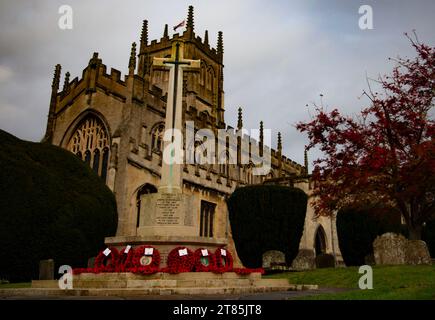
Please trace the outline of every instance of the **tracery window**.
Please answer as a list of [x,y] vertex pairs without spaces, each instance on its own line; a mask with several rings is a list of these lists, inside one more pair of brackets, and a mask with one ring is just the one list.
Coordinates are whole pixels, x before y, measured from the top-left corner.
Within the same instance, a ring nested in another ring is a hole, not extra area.
[[152,151],[157,151],[161,152],[163,147],[163,143],[164,125],[165,124],[161,123],[152,130],[151,134],[152,144],[151,142]]
[[215,214],[216,204],[202,200],[201,201],[200,222],[200,237],[213,237],[214,227],[214,218]]
[[79,124],[76,130],[72,136],[67,146],[67,149],[75,154],[92,168],[94,172],[101,176],[104,181],[106,181],[109,152],[109,137],[106,128],[100,119],[92,115],[83,119]]

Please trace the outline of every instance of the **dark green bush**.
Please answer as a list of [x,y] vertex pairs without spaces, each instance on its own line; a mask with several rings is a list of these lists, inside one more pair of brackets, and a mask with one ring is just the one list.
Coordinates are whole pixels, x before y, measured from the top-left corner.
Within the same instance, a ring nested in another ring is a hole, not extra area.
[[285,253],[287,265],[297,256],[301,236],[303,231],[305,217],[307,206],[307,196],[301,189],[282,186],[268,185],[261,185],[259,186],[249,186],[236,189],[228,200],[228,206],[231,226],[234,240],[238,255],[245,266],[251,268],[257,268],[262,266],[262,254],[267,251],[272,250],[277,250]]
[[390,208],[386,208],[380,205],[372,205],[362,208],[353,208],[351,207],[340,210],[337,215],[337,230],[340,250],[344,261],[347,266],[365,265],[364,257],[373,253],[373,242],[377,236],[387,232],[401,233],[401,228],[400,213],[396,210]]
[[0,278],[5,278],[11,281],[25,281],[38,278],[39,260],[53,258],[57,267],[66,264],[76,267],[86,266],[87,258],[96,254],[103,245],[105,236],[114,235],[117,225],[116,201],[113,194],[99,177],[86,165],[71,153],[58,147],[46,144],[26,142],[0,130],[0,248]]

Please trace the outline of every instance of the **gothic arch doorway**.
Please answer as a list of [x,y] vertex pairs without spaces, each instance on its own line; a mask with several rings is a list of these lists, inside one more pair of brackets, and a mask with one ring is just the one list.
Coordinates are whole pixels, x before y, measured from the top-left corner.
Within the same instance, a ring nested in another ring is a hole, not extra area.
[[157,193],[157,189],[154,185],[147,183],[143,185],[138,189],[136,197],[136,208],[137,220],[136,227],[138,228],[140,225],[140,215],[142,202],[141,200],[141,196],[146,194]]
[[326,234],[322,226],[320,224],[316,230],[315,237],[314,245],[316,256],[323,254],[326,254]]

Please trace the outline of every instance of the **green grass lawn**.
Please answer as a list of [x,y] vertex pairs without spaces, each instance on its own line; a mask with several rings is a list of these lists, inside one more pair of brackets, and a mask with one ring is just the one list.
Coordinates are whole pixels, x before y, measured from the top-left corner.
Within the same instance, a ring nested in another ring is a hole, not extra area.
[[345,292],[326,294],[317,294],[303,298],[306,299],[322,300],[326,299],[341,300],[390,299],[394,300],[423,299],[435,299],[435,266],[373,266],[373,289],[369,290],[361,290],[358,286],[358,280],[363,275],[358,273],[358,267],[319,269],[301,272],[292,272],[269,275],[265,277],[270,278],[287,278],[291,284],[318,284],[320,288],[342,288],[353,289]]
[[0,284],[0,289],[5,289],[26,288],[30,288],[31,286],[31,282],[24,282],[22,283],[14,283]]

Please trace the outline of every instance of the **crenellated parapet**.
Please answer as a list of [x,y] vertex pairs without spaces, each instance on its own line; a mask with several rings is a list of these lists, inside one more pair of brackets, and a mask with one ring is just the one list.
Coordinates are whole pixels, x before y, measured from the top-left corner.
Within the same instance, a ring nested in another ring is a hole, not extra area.
[[126,80],[128,76],[126,76],[122,80],[122,73],[118,70],[111,67],[110,74],[107,73],[107,68],[98,57],[98,53],[95,52],[87,67],[83,70],[81,78],[76,77],[71,81],[67,80],[67,76],[65,79],[64,87],[62,91],[56,93],[56,97],[57,101],[55,113],[60,113],[66,108],[74,102],[74,100],[82,94],[86,94],[88,95],[100,90],[106,94],[124,102],[128,100],[129,94]]

